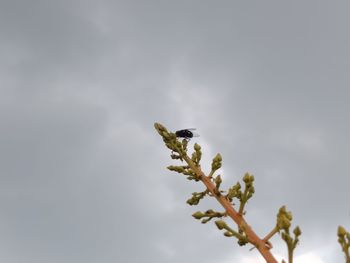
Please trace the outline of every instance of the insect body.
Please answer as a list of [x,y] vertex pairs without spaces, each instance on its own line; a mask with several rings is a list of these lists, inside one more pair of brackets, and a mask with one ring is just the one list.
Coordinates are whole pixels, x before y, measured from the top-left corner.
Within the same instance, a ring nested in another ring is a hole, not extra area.
[[194,137],[196,137],[200,136],[195,133],[191,131],[196,130],[195,128],[191,128],[189,129],[184,129],[176,131],[175,133],[177,137],[182,138],[189,140]]

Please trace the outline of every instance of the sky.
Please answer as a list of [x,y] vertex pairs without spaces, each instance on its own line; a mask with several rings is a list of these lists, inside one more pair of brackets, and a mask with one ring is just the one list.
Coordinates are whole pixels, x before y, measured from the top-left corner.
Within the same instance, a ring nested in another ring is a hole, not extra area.
[[[154,129],[154,122],[160,122],[171,131],[194,126],[201,136],[190,141],[190,146],[199,142],[203,152],[202,169],[208,174],[212,158],[219,152],[223,158],[222,176],[224,189],[234,185],[247,171],[255,176],[255,194],[246,207],[246,220],[262,238],[274,227],[278,209],[285,204],[293,214],[293,227],[299,225],[302,233],[295,255],[297,263],[345,262],[336,235],[338,224],[350,230],[349,151],[350,73],[350,2],[345,0],[249,1],[108,1],[1,0],[0,5],[0,261],[4,263],[57,263],[166,262],[237,263],[264,262],[261,256],[249,246],[239,247],[235,240],[224,237],[213,223],[201,224],[190,216],[193,212],[210,208],[223,211],[214,200],[205,200],[195,208],[185,204],[192,192],[203,191],[204,187],[167,170],[166,166],[176,163]],[[274,247],[271,252],[281,261],[287,254],[285,245],[277,235],[271,241]]]

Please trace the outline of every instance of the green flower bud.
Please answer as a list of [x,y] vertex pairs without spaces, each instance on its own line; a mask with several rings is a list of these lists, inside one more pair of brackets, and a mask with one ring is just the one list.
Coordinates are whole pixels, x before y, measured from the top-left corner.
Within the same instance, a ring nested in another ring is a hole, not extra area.
[[205,211],[206,216],[207,215],[215,213],[216,212],[212,209],[208,209],[210,210]]
[[218,154],[213,158],[212,165],[212,170],[215,170],[213,171],[220,169],[218,168],[222,168],[221,167],[222,158],[220,154]]
[[221,230],[227,226],[225,222],[222,220],[219,220],[215,221],[215,223],[219,230]]
[[171,165],[166,168],[172,171],[174,171],[176,166]]
[[195,151],[200,151],[201,150],[201,146],[199,144],[195,143],[194,147]]
[[169,166],[166,168],[172,171],[175,171],[179,173],[184,173],[185,171],[184,167],[180,166],[176,166],[170,165],[172,166]]
[[347,234],[345,228],[341,226],[338,226],[338,236],[341,237],[345,236]]
[[301,234],[302,233],[300,228],[299,227],[298,225],[294,230],[293,232],[296,237],[300,236]]
[[243,180],[246,184],[251,182],[250,174],[248,173],[246,173],[243,178]]
[[288,229],[290,227],[291,223],[286,217],[282,217],[280,221],[281,228],[286,229]]
[[225,233],[224,231],[224,235],[227,237],[232,237],[233,235],[230,231],[226,231]]
[[200,219],[204,216],[202,212],[198,211],[193,214],[191,215],[196,219]]
[[167,132],[167,130],[164,126],[159,123],[155,123],[154,126],[155,128],[159,133],[164,131]]
[[242,238],[244,239],[239,239],[237,243],[241,246],[243,246],[247,244],[248,242],[247,238]]
[[287,207],[283,206],[279,209],[279,213],[284,214],[286,213],[286,208]]

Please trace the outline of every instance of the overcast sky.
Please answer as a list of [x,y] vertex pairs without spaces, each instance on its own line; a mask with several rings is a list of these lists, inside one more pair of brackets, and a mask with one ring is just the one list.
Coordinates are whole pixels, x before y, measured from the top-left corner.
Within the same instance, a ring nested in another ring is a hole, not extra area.
[[[0,0],[0,261],[4,263],[57,263],[168,262],[237,263],[264,262],[256,250],[249,251],[250,246],[239,247],[233,239],[225,238],[213,223],[202,225],[191,217],[192,212],[211,208],[223,211],[214,201],[204,201],[199,207],[190,207],[186,203],[192,192],[203,190],[203,186],[165,170],[166,166],[174,163],[153,126],[154,122],[160,122],[173,131],[181,128],[196,127],[200,137],[191,141],[201,143],[203,150],[203,167],[207,173],[212,157],[219,151],[223,157],[223,187],[234,185],[248,171],[256,177],[256,194],[247,206],[247,220],[260,236],[264,236],[273,228],[278,209],[283,205],[293,212],[293,226],[299,225],[303,231],[296,253],[299,263],[345,262],[335,233],[339,224],[350,230],[350,193],[349,189],[350,135],[349,115],[350,109],[350,2],[345,0],[325,1],[316,0],[298,1],[107,1]],[[275,236],[273,253],[279,258],[286,256],[285,244]]]

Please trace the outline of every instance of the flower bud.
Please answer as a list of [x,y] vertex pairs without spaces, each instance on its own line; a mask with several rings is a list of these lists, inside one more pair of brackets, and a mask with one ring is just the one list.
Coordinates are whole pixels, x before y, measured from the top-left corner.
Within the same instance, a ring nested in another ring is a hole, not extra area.
[[344,227],[340,226],[338,226],[338,236],[341,237],[346,235],[346,231]]
[[302,232],[301,231],[298,225],[294,230],[293,232],[296,237],[300,236]]
[[194,147],[195,151],[200,151],[201,150],[201,146],[199,144],[195,143]]
[[219,220],[215,221],[215,223],[219,230],[221,230],[227,226],[225,222],[222,220]]
[[155,123],[154,126],[155,128],[159,133],[164,131],[167,132],[166,128],[162,125],[159,123]]
[[232,237],[233,235],[230,231],[226,231],[225,233],[224,231],[224,235],[227,237]]
[[250,174],[248,173],[246,173],[243,178],[243,180],[246,184],[250,182],[251,181],[250,176]]
[[196,219],[201,219],[203,217],[203,213],[199,211],[198,211],[193,214],[191,215]]

